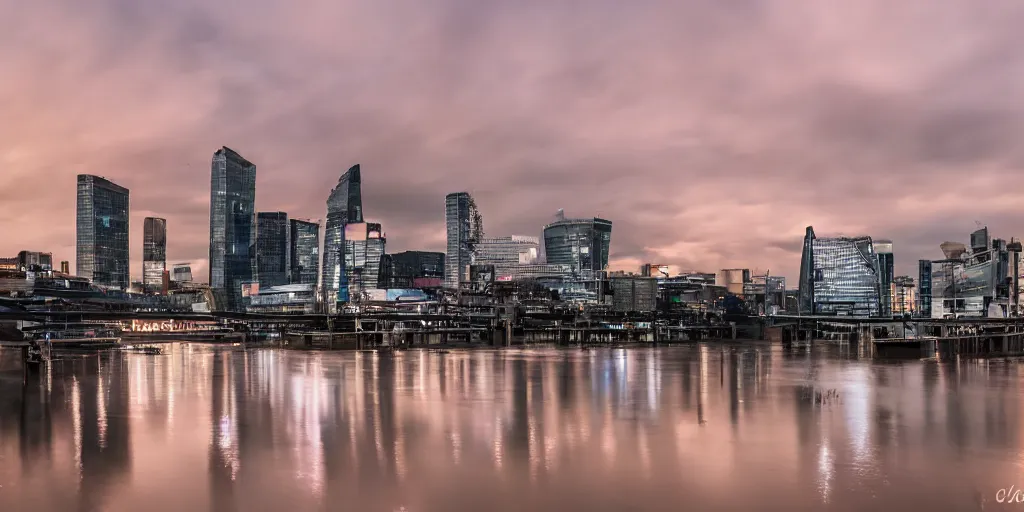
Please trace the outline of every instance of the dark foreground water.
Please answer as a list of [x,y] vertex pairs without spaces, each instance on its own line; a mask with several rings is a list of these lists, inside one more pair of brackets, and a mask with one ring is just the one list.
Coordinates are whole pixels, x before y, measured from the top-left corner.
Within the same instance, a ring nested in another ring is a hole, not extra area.
[[[879,363],[838,355],[834,349],[791,352],[761,344],[727,349],[714,345],[658,349],[455,351],[446,354],[415,351],[389,356],[360,353],[318,353],[173,344],[164,355],[112,353],[60,361],[49,372],[22,382],[21,374],[6,370],[0,378],[0,510],[405,510],[409,511],[576,510],[787,510],[911,510],[944,511],[1024,509],[1024,504],[999,504],[999,489],[1024,487],[1022,364],[1015,360]],[[814,394],[834,389],[839,397],[821,403]]]

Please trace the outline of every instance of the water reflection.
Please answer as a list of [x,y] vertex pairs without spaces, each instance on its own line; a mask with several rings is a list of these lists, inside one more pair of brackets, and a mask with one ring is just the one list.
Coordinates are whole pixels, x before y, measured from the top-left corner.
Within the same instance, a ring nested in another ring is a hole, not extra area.
[[[975,510],[975,492],[991,498],[998,488],[1024,484],[1019,432],[1021,365],[1015,360],[875,363],[829,349],[792,352],[763,345],[728,347],[705,345],[669,349],[527,350],[432,353],[415,351],[386,356],[364,353],[315,353],[173,345],[162,355],[111,353],[62,360],[42,375],[27,376],[9,369],[0,374],[0,504],[10,507],[63,510],[272,510],[287,509],[430,510],[617,509],[672,510],[733,510],[773,505],[802,510],[855,510],[912,506],[943,510]],[[837,399],[826,403],[815,397],[833,389]]]

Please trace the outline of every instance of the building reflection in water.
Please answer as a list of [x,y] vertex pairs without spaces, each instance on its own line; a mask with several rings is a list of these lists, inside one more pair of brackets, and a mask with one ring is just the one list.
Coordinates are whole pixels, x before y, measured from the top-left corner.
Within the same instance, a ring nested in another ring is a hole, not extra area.
[[[521,350],[436,353],[413,351],[389,355],[366,353],[317,353],[169,344],[164,354],[105,353],[61,360],[41,375],[23,375],[0,350],[0,490],[14,508],[120,510],[153,508],[212,510],[340,508],[425,510],[627,508],[655,508],[684,503],[699,509],[720,510],[726,496],[732,510],[772,502],[798,509],[827,505],[838,510],[915,505],[940,510],[961,510],[1002,475],[1020,473],[1020,366],[1011,361],[876,363],[825,350],[789,351],[766,345],[698,345],[667,349]],[[820,399],[835,389],[833,402]]]

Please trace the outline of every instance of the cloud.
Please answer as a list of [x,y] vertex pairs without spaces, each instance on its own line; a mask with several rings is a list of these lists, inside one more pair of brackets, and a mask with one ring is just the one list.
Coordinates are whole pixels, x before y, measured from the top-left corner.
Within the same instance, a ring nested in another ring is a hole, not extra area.
[[942,240],[965,240],[978,219],[1000,237],[1020,236],[1023,150],[1017,139],[1024,121],[1016,96],[1024,82],[1021,25],[1024,7],[1008,0],[984,2],[868,1],[825,6],[814,1],[592,1],[584,8],[575,3],[482,0],[306,2],[301,10],[282,0],[177,1],[0,2],[0,112],[0,227],[0,254],[43,249],[74,262],[74,175],[100,174],[131,189],[133,275],[140,275],[142,217],[150,214],[168,218],[170,260],[199,262],[208,258],[209,158],[225,144],[257,164],[257,208],[322,219],[329,190],[348,166],[362,164],[365,216],[384,223],[390,251],[443,248],[443,199],[448,191],[471,191],[482,209],[488,235],[537,234],[559,207],[574,216],[598,215],[613,220],[612,261],[618,267],[650,261],[709,271],[725,267],[767,268],[795,279],[804,227],[814,225],[817,232],[893,238],[898,272],[914,274],[918,258],[936,257]]

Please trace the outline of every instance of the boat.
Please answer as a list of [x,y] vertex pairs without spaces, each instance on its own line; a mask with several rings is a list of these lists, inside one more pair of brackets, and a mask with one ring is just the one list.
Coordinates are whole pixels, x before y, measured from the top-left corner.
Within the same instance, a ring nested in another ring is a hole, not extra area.
[[137,352],[149,355],[161,355],[164,353],[160,348],[151,346],[129,346],[122,347],[122,349],[128,351]]

